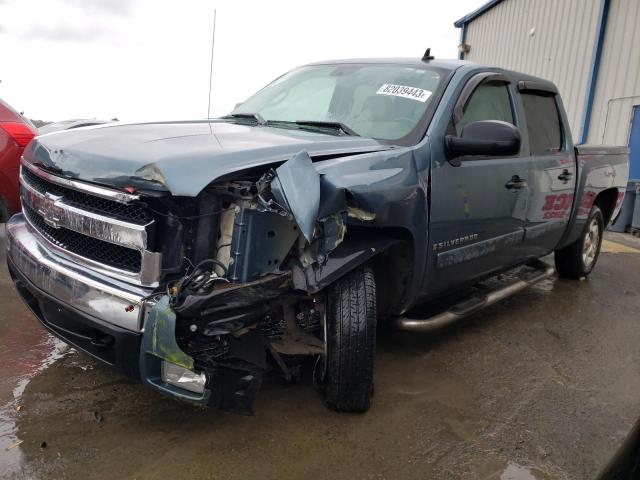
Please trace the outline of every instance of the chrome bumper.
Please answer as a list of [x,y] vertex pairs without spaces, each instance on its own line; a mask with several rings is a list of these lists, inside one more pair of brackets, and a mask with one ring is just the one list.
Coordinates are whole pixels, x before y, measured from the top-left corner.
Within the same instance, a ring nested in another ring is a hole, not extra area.
[[104,322],[132,331],[138,331],[142,329],[144,310],[142,299],[151,293],[152,289],[145,289],[119,281],[96,272],[92,272],[52,252],[33,234],[21,213],[12,217],[6,225],[7,237],[7,260],[36,287],[50,295],[62,303],[69,305],[82,312]]

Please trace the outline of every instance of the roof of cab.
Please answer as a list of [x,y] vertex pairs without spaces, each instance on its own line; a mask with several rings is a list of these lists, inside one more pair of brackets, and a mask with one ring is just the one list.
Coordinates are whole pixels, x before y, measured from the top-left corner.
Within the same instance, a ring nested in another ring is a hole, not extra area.
[[391,57],[393,58],[366,58],[344,59],[323,61],[311,63],[305,66],[318,65],[357,64],[391,64],[407,66],[432,66],[452,71],[456,70],[461,67],[472,67],[470,71],[477,70],[485,71],[488,69],[492,71],[502,72],[516,81],[524,81],[529,82],[530,89],[535,89],[533,85],[544,90],[557,92],[555,85],[551,82],[545,79],[518,72],[497,67],[491,67],[463,60],[441,59],[424,60],[415,57],[405,58]]
[[346,59],[330,60],[311,63],[307,65],[321,65],[344,64],[393,64],[409,66],[424,66],[428,65],[449,70],[454,70],[465,65],[471,65],[474,63],[468,61],[448,59],[439,59],[427,60],[425,61],[420,58],[412,57],[407,58],[395,57],[390,58],[364,58]]

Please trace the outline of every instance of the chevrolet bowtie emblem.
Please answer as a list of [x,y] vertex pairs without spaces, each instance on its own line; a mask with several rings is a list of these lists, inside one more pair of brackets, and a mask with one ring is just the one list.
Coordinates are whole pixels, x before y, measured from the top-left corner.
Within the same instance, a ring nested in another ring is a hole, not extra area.
[[56,204],[56,202],[62,199],[62,196],[54,195],[50,193],[45,193],[38,207],[38,212],[43,218],[46,224],[56,229],[60,228],[60,218],[57,212],[59,207]]

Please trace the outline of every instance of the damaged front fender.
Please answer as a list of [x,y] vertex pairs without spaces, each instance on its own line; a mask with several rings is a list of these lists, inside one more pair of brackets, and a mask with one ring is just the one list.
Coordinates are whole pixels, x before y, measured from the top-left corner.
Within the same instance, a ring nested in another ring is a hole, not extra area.
[[[347,229],[347,218],[360,222],[370,223],[375,221],[376,214],[358,207],[357,200],[351,191],[319,174],[308,153],[301,151],[279,167],[264,174],[258,182],[258,196],[260,207],[263,211],[275,212],[293,219],[303,236],[299,237],[297,260],[291,267],[294,273],[296,289],[303,289],[311,293],[316,291],[338,272],[326,276],[320,273],[329,260],[329,255],[343,242]],[[328,272],[340,266],[341,272],[353,262],[333,262]],[[358,257],[369,257],[376,249],[362,249],[367,253]]]
[[326,261],[328,254],[342,242],[346,231],[346,219],[347,205],[345,191],[323,182],[307,152],[301,151],[276,169],[266,172],[258,182],[258,202],[261,210],[280,214],[292,218],[302,235],[298,244],[298,259],[304,268],[316,264],[321,265]]
[[374,257],[396,245],[401,241],[388,237],[364,237],[356,234],[348,243],[343,243],[334,250],[323,265],[311,265],[305,268],[297,267],[292,268],[292,280],[295,289],[308,291],[311,295],[317,293],[330,285],[341,277]]
[[320,177],[313,165],[311,158],[307,152],[301,151],[275,170],[276,174],[271,183],[271,191],[277,201],[291,213],[301,232],[308,242],[312,242],[320,204]]

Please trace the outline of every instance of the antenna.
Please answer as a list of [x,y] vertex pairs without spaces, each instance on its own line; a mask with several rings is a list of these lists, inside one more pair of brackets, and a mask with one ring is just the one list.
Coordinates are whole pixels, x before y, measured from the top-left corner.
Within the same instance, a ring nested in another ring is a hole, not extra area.
[[427,48],[422,58],[422,61],[426,61],[433,60],[435,57],[431,55],[431,49],[429,48]]
[[213,68],[214,52],[215,40],[216,18],[216,13],[217,15],[216,9],[214,9],[213,26],[212,38],[211,51],[210,70],[209,83],[208,106],[207,113],[207,119],[211,118],[210,117],[211,106],[212,90],[212,78]]

